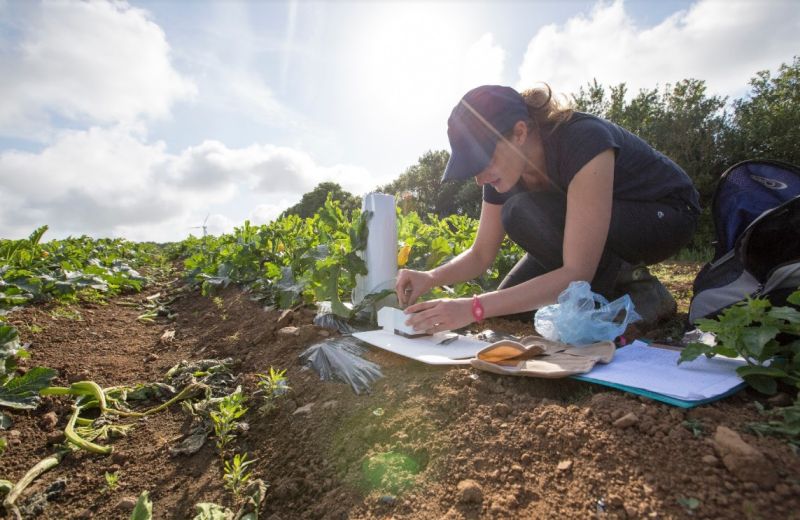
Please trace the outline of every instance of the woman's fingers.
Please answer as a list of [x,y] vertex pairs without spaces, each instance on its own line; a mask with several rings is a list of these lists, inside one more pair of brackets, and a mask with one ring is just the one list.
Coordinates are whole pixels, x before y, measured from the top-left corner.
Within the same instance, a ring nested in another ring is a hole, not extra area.
[[444,318],[441,314],[441,307],[439,301],[428,301],[413,305],[405,310],[409,316],[405,323],[417,330],[429,332],[442,324]]
[[410,306],[404,311],[408,314],[418,313],[425,310],[433,308],[437,306],[439,302],[438,300],[428,300],[430,301],[421,302]]

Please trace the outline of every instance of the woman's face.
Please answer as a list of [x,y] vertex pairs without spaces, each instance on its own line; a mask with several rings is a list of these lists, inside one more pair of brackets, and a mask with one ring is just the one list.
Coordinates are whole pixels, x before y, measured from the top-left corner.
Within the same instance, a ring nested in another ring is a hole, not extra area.
[[489,165],[475,177],[477,184],[480,186],[487,184],[491,185],[498,193],[503,193],[508,191],[516,185],[525,170],[526,162],[524,153],[516,143],[517,139],[514,135],[511,139],[499,141],[496,147]]

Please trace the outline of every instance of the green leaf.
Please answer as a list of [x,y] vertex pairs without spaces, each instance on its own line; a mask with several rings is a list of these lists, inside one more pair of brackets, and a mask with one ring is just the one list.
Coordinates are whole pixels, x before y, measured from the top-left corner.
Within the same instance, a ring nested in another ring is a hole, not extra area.
[[195,505],[197,513],[193,520],[233,520],[233,513],[228,509],[213,503],[199,503]]
[[713,354],[713,347],[702,343],[690,343],[681,351],[678,363],[679,364],[686,361],[691,361],[702,355],[709,355]]
[[152,503],[150,500],[148,491],[143,491],[140,495],[132,512],[129,520],[152,520]]
[[761,361],[765,345],[777,336],[780,331],[777,327],[767,326],[759,327],[748,327],[743,330],[741,334],[742,344],[747,350],[746,354],[751,356]]
[[799,290],[790,294],[787,299],[788,302],[794,305],[800,306],[800,290]]
[[786,322],[794,324],[800,324],[800,311],[792,307],[784,306],[782,307],[775,307],[770,310],[769,315],[774,318],[786,321]]
[[2,430],[9,429],[13,423],[10,417],[2,412],[0,412],[0,430]]
[[51,380],[57,375],[57,371],[49,368],[41,367],[35,367],[22,376],[14,378],[0,388],[0,406],[4,406],[16,409],[32,409],[39,405],[39,391],[44,388],[50,385]]
[[690,511],[694,510],[698,508],[700,504],[700,500],[696,498],[692,497],[679,497],[676,501],[685,508]]
[[742,377],[749,385],[759,392],[768,395],[774,395],[777,391],[777,381],[772,376],[760,374],[756,374],[754,375],[746,375]]

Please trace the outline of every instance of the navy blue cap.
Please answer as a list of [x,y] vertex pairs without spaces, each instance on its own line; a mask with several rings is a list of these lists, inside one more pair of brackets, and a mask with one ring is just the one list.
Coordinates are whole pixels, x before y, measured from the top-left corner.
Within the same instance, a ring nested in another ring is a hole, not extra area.
[[451,154],[441,181],[454,180],[465,180],[477,175],[489,165],[497,143],[503,134],[511,130],[518,121],[528,121],[529,115],[525,101],[519,93],[510,87],[491,85],[484,85],[468,91],[454,108],[448,120],[448,136],[451,148]]

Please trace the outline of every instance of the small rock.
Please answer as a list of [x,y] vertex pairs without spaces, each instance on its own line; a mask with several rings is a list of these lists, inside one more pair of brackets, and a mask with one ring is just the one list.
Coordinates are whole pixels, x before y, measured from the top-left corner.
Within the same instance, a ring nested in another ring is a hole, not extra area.
[[718,426],[713,439],[713,446],[722,460],[724,466],[741,481],[757,483],[766,488],[773,488],[778,483],[778,475],[774,467],[766,458],[763,453],[745,442],[735,431],[723,426]]
[[157,354],[153,353],[151,353],[146,356],[144,361],[147,362],[152,362],[157,360],[160,358]]
[[395,504],[396,502],[396,497],[392,495],[383,495],[379,498],[378,502],[382,505],[391,506]]
[[573,465],[573,461],[568,459],[567,460],[563,460],[559,462],[557,466],[557,470],[560,472],[565,472],[570,471]]
[[47,445],[59,444],[65,441],[65,436],[63,431],[52,431],[47,433],[46,440]]
[[522,463],[527,465],[530,464],[531,460],[531,456],[530,454],[526,452],[527,453],[523,453],[520,459],[520,460]]
[[503,403],[497,403],[494,407],[494,413],[499,417],[503,418],[508,416],[511,411],[510,405]]
[[613,423],[614,426],[622,429],[627,428],[635,424],[639,421],[638,417],[632,412],[631,412],[615,420]]
[[174,330],[165,330],[161,337],[159,341],[163,344],[168,344],[173,342],[175,338],[175,335],[176,331]]
[[111,458],[112,462],[117,465],[121,465],[126,463],[129,459],[129,455],[116,449],[112,453]]
[[460,481],[457,485],[457,497],[459,502],[464,503],[481,503],[483,499],[483,492],[481,486],[476,481],[469,479]]
[[294,312],[290,309],[285,309],[281,314],[277,321],[277,325],[281,326],[282,325],[291,321],[291,319],[293,316]]
[[305,405],[296,409],[292,414],[295,415],[310,415],[314,403],[313,402]]
[[287,326],[282,328],[278,330],[278,335],[285,336],[299,336],[299,331],[298,327],[291,326]]
[[132,511],[135,507],[137,500],[135,497],[124,497],[120,499],[115,508],[124,511]]
[[330,336],[330,332],[326,330],[322,329],[320,329],[317,333],[319,336],[324,337],[328,337]]
[[51,411],[43,415],[40,420],[39,425],[42,430],[48,432],[53,430],[56,426],[58,422],[58,417],[55,412]]
[[325,402],[321,405],[321,409],[326,410],[335,409],[338,405],[338,401],[334,400],[330,400]]
[[719,463],[719,459],[713,455],[706,455],[702,457],[702,462],[710,466],[717,466]]

